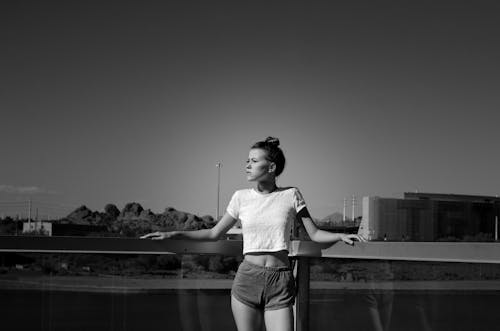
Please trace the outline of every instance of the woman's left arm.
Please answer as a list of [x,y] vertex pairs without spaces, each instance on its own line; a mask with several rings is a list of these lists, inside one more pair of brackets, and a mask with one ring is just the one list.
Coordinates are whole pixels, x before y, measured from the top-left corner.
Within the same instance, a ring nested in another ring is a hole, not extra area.
[[305,228],[307,233],[312,241],[320,243],[334,243],[340,241],[342,241],[349,245],[353,245],[354,241],[358,241],[362,242],[366,241],[362,236],[355,234],[335,233],[319,229],[315,224],[312,219],[306,207],[304,207],[298,212],[297,216],[300,222],[301,221]]

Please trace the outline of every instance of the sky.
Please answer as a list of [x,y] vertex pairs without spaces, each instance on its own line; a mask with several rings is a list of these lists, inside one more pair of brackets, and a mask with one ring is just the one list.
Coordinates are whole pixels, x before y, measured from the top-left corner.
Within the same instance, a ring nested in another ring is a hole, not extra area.
[[234,190],[253,186],[245,180],[244,166],[251,144],[272,135],[279,138],[288,163],[277,183],[281,186],[297,186],[301,191],[314,218],[321,218],[343,209],[343,200],[356,196],[355,214],[361,214],[362,196],[402,197],[404,192],[421,192],[490,195],[500,194],[500,155],[498,151],[500,116],[500,4],[495,1],[437,1],[253,1],[249,2],[189,1],[2,1],[0,11],[0,215],[25,212],[28,199],[46,217],[62,216],[81,205],[100,211],[110,202],[121,208],[130,201],[158,213],[169,207],[201,215],[215,215],[217,207],[217,161],[222,163],[220,178],[220,209],[222,214]]

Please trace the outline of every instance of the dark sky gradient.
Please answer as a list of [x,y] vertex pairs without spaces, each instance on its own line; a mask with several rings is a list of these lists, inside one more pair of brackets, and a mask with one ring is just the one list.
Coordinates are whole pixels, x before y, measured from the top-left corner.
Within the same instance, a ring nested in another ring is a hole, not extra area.
[[134,200],[158,213],[168,206],[200,214],[215,214],[216,194],[216,161],[223,161],[221,203],[223,210],[234,190],[248,186],[242,169],[251,143],[271,135],[279,137],[289,162],[279,184],[300,187],[315,218],[342,210],[343,197],[374,195],[398,198],[406,191],[495,195],[500,193],[499,113],[500,95],[500,5],[494,1],[399,1],[379,3],[372,1],[320,2],[316,1],[188,2],[159,1],[155,2],[11,1],[0,4],[0,97],[1,125],[0,202],[31,196],[15,192],[31,186],[36,199],[72,206],[85,205],[100,211],[108,201],[120,206]]

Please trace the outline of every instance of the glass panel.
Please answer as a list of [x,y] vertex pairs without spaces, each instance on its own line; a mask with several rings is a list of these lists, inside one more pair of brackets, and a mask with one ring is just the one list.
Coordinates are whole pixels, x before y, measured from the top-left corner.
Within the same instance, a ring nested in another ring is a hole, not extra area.
[[[230,305],[230,287],[241,257],[198,255],[156,255],[0,253],[0,307],[3,327],[9,330],[142,330],[157,328],[176,330],[235,330]],[[310,320],[311,330],[336,330],[344,328],[362,330],[496,330],[496,312],[500,307],[500,265],[455,263],[330,259],[311,259]]]
[[500,308],[500,265],[492,264],[477,264],[395,261],[324,259],[312,259],[310,272],[311,282],[309,310],[311,330],[403,330],[407,331],[438,330],[482,330],[487,331],[497,329],[497,312]]
[[10,330],[147,330],[159,329],[172,330],[233,330],[234,326],[230,305],[230,286],[239,261],[237,257],[189,255],[180,256],[174,255],[71,254],[25,253],[0,253],[0,308],[3,328]]

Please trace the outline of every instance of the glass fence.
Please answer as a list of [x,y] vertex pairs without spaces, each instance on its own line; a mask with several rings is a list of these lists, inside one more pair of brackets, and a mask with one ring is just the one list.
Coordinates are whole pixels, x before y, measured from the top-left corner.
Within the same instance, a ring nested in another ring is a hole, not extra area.
[[498,319],[496,313],[500,307],[500,264],[488,264],[376,260],[330,259],[320,258],[311,261],[310,275],[311,277],[309,303],[309,324],[310,330],[402,330],[408,331],[453,330],[498,330]]
[[[0,237],[0,314],[2,330],[130,330],[236,330],[230,307],[230,289],[233,277],[241,260],[241,241],[225,241],[206,243],[168,241],[158,242],[119,238]],[[297,330],[475,330],[498,330],[496,313],[500,308],[500,245],[496,243],[360,243],[352,247],[345,245],[322,246],[308,242],[294,241],[290,256],[295,266],[299,289],[296,308]]]
[[231,283],[238,261],[236,257],[189,255],[145,255],[61,253],[2,253],[2,273],[0,277],[0,306],[2,330],[93,330],[98,331],[123,330],[235,330],[230,307],[229,294]]

